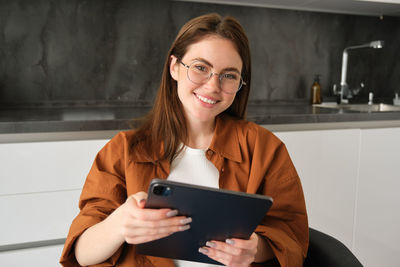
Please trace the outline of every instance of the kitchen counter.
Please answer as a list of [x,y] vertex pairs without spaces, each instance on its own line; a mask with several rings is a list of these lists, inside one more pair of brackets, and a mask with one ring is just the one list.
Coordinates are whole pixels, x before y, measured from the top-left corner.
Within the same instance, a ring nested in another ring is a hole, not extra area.
[[77,107],[42,107],[16,108],[0,109],[0,134],[5,133],[26,133],[49,132],[82,131],[115,130],[129,129],[133,118],[144,116],[150,109],[150,107],[112,106],[81,106]]
[[[113,132],[131,128],[132,119],[144,116],[150,110],[151,106],[141,105],[137,106],[123,104],[119,105],[93,105],[45,107],[41,106],[34,107],[0,108],[0,135],[21,134],[75,132],[111,131]],[[270,130],[289,130],[329,128],[349,128],[358,124],[365,128],[400,126],[400,112],[361,112],[322,108],[302,103],[297,104],[293,103],[253,103],[248,106],[247,119],[261,125],[267,125]]]

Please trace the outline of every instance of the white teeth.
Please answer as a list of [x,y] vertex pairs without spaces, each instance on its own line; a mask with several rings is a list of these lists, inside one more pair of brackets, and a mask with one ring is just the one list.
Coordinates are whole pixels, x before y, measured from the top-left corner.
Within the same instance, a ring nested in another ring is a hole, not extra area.
[[202,101],[209,104],[214,104],[218,101],[214,101],[209,99],[196,94],[196,97]]

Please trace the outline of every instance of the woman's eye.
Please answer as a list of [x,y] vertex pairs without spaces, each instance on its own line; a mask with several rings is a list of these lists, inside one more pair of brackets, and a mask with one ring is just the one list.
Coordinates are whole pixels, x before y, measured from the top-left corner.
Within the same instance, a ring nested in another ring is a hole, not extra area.
[[194,66],[196,71],[203,72],[208,72],[208,67],[203,65],[196,65]]
[[236,80],[238,79],[238,75],[235,73],[225,73],[224,75],[223,73],[223,78],[225,79],[232,80]]

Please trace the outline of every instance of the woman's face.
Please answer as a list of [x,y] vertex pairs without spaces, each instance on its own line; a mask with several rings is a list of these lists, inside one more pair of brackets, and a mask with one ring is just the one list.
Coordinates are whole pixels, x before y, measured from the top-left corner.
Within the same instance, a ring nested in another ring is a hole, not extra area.
[[[186,117],[191,122],[206,122],[213,121],[217,115],[226,110],[232,103],[235,97],[236,93],[227,93],[221,90],[218,75],[214,75],[207,81],[202,84],[197,84],[188,79],[187,73],[188,69],[179,62],[175,56],[171,56],[170,72],[173,79],[177,81],[178,96],[183,106]],[[228,71],[232,71],[236,72],[240,75],[242,68],[242,61],[233,42],[227,39],[217,36],[209,36],[204,38],[200,41],[189,46],[187,52],[181,60],[181,62],[187,65],[191,65],[194,61],[203,63],[210,68],[213,73],[222,73]]]

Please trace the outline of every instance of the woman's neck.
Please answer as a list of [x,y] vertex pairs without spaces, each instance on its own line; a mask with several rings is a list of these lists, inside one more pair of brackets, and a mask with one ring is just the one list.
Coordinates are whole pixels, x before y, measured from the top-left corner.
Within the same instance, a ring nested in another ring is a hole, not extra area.
[[214,134],[215,124],[215,118],[213,121],[201,122],[192,122],[188,121],[187,123],[188,129],[188,142],[186,145],[192,148],[201,149],[207,149],[209,146],[212,140]]

